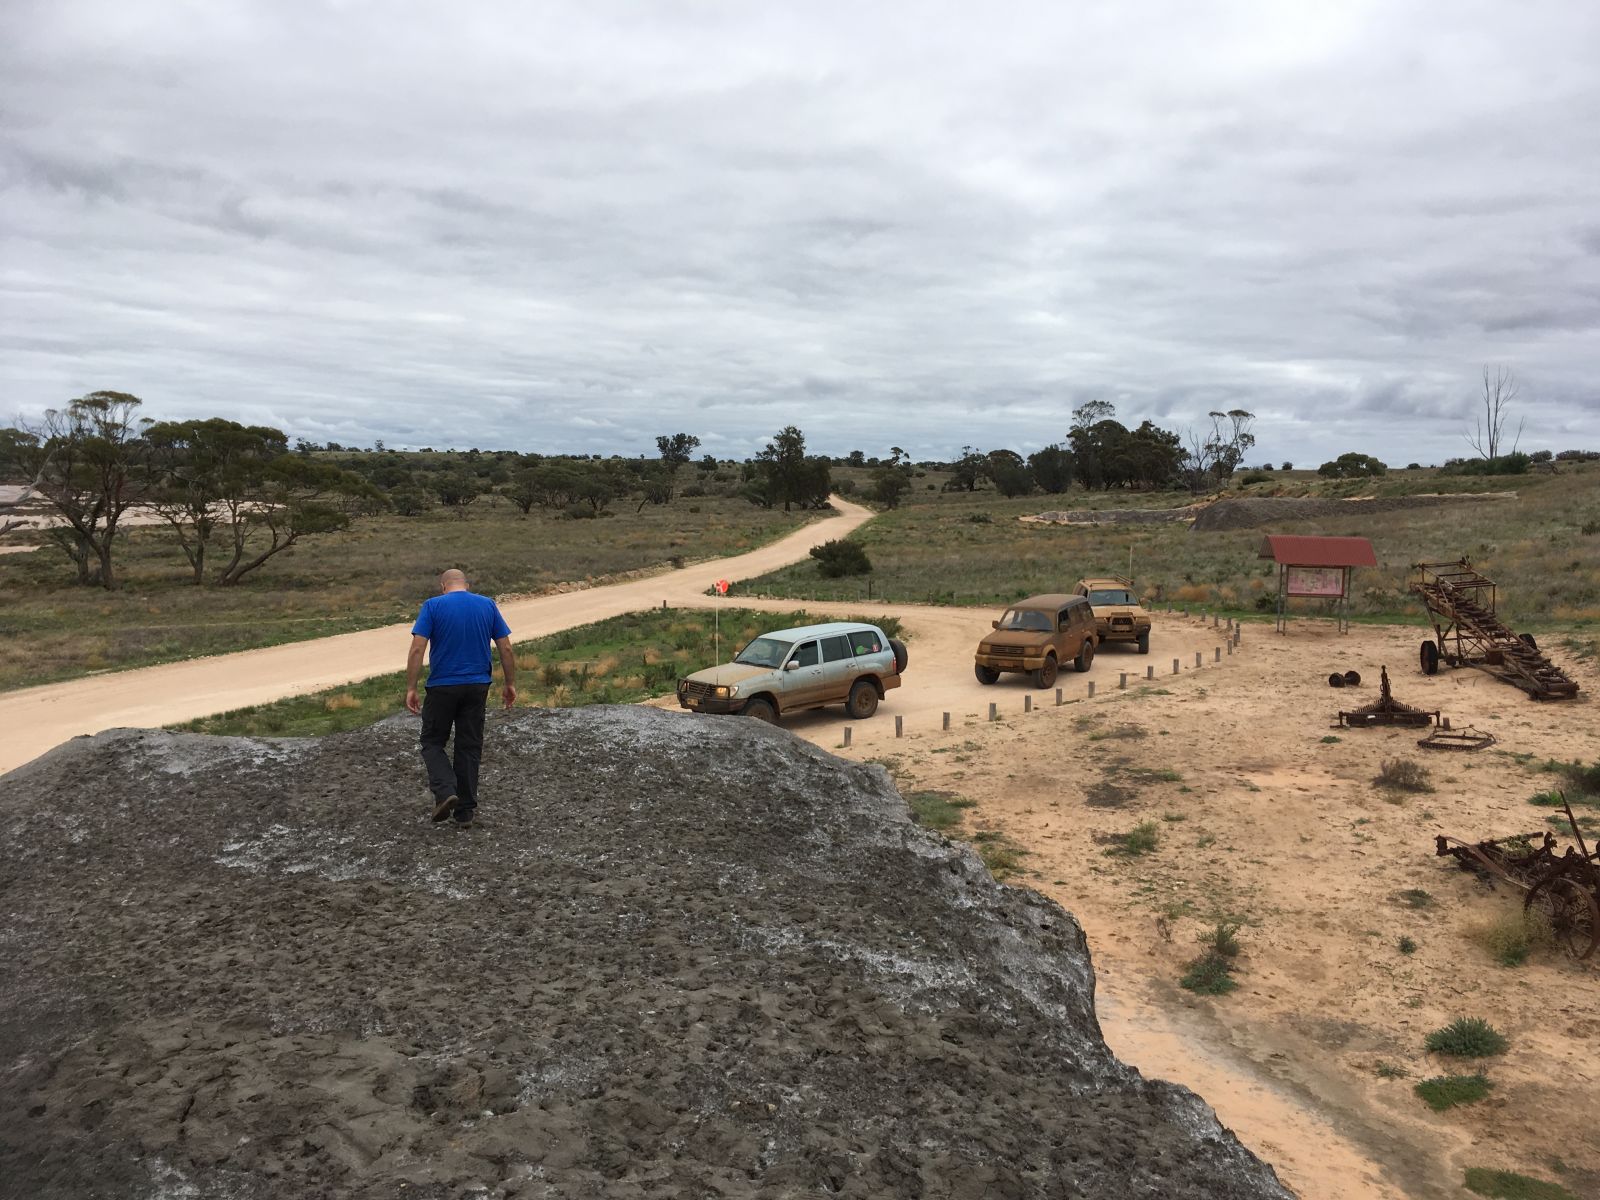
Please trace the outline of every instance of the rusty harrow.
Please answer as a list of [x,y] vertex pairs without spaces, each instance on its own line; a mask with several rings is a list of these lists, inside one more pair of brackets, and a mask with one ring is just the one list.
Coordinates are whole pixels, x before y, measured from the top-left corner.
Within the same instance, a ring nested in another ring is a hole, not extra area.
[[1350,711],[1339,711],[1336,727],[1354,727],[1397,726],[1418,727],[1439,723],[1440,712],[1420,710],[1400,702],[1393,697],[1386,666],[1381,668],[1380,683],[1380,697],[1375,703]]
[[1575,959],[1587,960],[1600,943],[1600,853],[1589,851],[1569,804],[1562,798],[1576,845],[1556,854],[1557,840],[1547,831],[1487,840],[1472,844],[1441,835],[1436,837],[1436,855],[1455,858],[1464,869],[1481,870],[1524,891],[1524,911],[1540,914],[1556,938]]

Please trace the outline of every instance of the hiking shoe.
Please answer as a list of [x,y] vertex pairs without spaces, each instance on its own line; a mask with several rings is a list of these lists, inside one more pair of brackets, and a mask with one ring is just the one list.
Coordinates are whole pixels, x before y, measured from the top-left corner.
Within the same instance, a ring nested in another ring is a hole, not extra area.
[[465,819],[457,819],[453,821],[454,828],[460,831],[464,831],[474,828],[476,822],[474,817],[469,816]]
[[449,817],[457,804],[458,799],[455,795],[451,795],[438,802],[432,813],[432,821],[441,822]]

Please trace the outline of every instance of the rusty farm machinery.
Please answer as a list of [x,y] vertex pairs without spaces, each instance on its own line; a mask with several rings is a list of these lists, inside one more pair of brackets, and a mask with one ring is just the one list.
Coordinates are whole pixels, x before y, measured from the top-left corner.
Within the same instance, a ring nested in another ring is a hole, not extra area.
[[1547,924],[1557,942],[1579,961],[1588,959],[1600,944],[1600,851],[1589,850],[1569,803],[1561,797],[1576,845],[1556,854],[1557,839],[1547,831],[1487,840],[1472,844],[1441,835],[1436,837],[1436,855],[1455,858],[1463,869],[1476,870],[1523,890],[1525,911],[1537,915]]
[[1516,634],[1496,616],[1496,583],[1473,569],[1467,559],[1454,562],[1417,564],[1418,576],[1410,587],[1425,605],[1437,639],[1422,641],[1420,653],[1422,672],[1436,675],[1441,661],[1451,667],[1474,665],[1518,687],[1535,699],[1560,699],[1576,697],[1578,685],[1540,651],[1532,634]]

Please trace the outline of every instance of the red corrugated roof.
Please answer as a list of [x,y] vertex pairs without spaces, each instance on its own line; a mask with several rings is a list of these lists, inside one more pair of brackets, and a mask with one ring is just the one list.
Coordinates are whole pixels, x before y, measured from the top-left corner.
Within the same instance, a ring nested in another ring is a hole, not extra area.
[[1367,538],[1353,537],[1266,535],[1259,557],[1273,559],[1281,565],[1317,567],[1376,567],[1377,563],[1373,547]]

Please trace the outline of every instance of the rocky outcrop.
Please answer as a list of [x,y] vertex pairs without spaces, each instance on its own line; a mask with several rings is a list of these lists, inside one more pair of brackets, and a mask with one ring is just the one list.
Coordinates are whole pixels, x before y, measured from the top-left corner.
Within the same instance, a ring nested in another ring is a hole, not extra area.
[[1284,1190],[1189,1091],[1145,1079],[1113,1058],[1099,1036],[1086,940],[1071,916],[1031,891],[997,885],[971,853],[917,827],[881,769],[845,763],[766,725],[629,708],[523,712],[491,721],[480,829],[460,833],[429,824],[409,720],[313,741],[265,741],[121,730],[74,742],[0,780],[6,920],[0,939],[0,1191],[32,1197],[858,1196],[863,1197],[1284,1197]]

